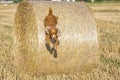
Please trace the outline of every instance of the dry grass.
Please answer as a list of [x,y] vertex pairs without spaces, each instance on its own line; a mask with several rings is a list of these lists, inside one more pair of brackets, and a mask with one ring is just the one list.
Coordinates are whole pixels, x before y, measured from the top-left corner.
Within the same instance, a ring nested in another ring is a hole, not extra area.
[[[19,79],[20,80],[120,80],[120,36],[119,38],[120,32],[120,23],[119,18],[120,20],[120,15],[119,11],[117,12],[112,11],[108,11],[107,14],[103,12],[96,11],[94,12],[96,19],[98,31],[99,45],[100,45],[99,52],[99,58],[98,67],[94,69],[90,73],[80,72],[73,74],[55,74],[44,76],[38,77],[34,77],[27,75],[21,74],[23,73],[17,74],[15,68],[13,64],[14,63],[13,50],[13,34],[12,36],[13,28],[13,21],[16,7],[16,3],[15,5],[11,5],[9,6],[13,6],[8,9],[0,9],[0,13],[2,10],[2,12],[0,15],[0,79],[13,80]],[[89,6],[94,10],[92,11],[96,10],[93,8],[99,9],[97,10],[101,9],[101,11],[103,7],[98,4],[96,5],[97,4],[93,5],[93,4]],[[113,7],[112,3],[111,5],[107,4],[108,5],[103,5],[106,6]],[[103,18],[103,16],[105,17],[107,18]],[[2,6],[1,4],[0,7]],[[97,8],[95,7],[98,6]],[[102,20],[101,18],[102,15]],[[115,4],[114,6],[116,6]],[[118,9],[120,9],[119,7]],[[7,14],[6,12],[7,10]],[[110,15],[107,15],[108,14]]]

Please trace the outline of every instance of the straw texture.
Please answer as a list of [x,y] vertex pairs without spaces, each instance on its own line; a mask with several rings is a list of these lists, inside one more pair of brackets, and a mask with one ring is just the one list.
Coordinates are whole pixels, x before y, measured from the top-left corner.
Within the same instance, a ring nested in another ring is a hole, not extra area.
[[[23,66],[29,73],[33,72],[33,74],[43,74],[62,73],[73,73],[79,71],[90,71],[95,65],[97,61],[97,52],[98,46],[96,29],[96,25],[91,11],[84,3],[60,2],[34,2],[36,1],[29,3],[28,2],[20,3],[17,10],[15,18],[15,27],[14,25],[15,36],[16,50],[17,50],[15,54],[16,57],[20,57],[15,61],[20,63],[16,64],[19,65],[25,65]],[[61,32],[61,36],[59,37],[60,43],[58,47],[58,57],[54,59],[53,55],[48,52],[45,46],[45,35],[44,30],[45,32],[44,25],[44,19],[48,14],[49,8],[50,6],[53,10],[53,14],[59,17],[57,26],[60,30]],[[23,60],[22,62],[20,61]]]

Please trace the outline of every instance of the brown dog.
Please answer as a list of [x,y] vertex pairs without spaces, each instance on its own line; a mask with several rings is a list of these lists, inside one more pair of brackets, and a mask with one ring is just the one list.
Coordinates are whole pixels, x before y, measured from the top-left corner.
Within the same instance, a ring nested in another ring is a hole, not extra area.
[[52,14],[52,10],[53,9],[49,8],[49,12],[48,16],[44,19],[45,33],[45,37],[46,43],[51,49],[55,48],[53,49],[57,50],[58,42],[59,44],[58,37],[59,30],[56,28],[57,22],[58,17],[57,17]]

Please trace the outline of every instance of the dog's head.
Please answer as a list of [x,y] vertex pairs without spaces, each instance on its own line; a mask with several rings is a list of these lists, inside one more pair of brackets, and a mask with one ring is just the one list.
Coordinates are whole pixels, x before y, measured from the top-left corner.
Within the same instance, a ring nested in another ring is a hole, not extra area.
[[45,33],[49,35],[50,35],[50,37],[53,43],[54,42],[56,41],[58,37],[59,31],[57,28],[54,28],[46,27]]

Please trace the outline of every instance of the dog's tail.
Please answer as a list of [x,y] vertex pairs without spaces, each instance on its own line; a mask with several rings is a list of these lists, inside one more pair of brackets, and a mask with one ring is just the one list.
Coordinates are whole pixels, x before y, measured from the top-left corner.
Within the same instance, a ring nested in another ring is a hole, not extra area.
[[49,6],[49,15],[52,14],[52,10]]

